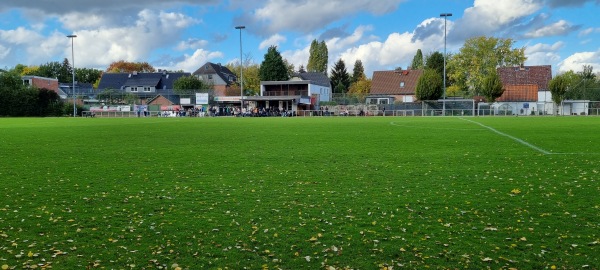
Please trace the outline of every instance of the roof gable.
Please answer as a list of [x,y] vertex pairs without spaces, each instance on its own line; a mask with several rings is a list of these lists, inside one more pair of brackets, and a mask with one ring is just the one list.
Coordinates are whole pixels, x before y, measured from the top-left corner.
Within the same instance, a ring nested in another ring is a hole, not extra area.
[[196,76],[201,75],[205,75],[210,74],[219,76],[221,79],[229,85],[237,80],[237,76],[230,70],[225,66],[222,66],[220,63],[218,64],[207,62],[192,74]]
[[371,90],[370,94],[399,95],[414,95],[416,90],[416,86],[419,79],[423,73],[423,70],[402,70],[398,71],[374,71],[372,81]]
[[540,66],[531,66],[509,67],[501,67],[497,69],[497,72],[503,85],[505,86],[512,85],[537,85],[539,91],[547,91],[549,82],[552,78],[552,70],[550,65],[544,65]]
[[331,88],[331,85],[329,77],[324,73],[320,72],[305,72],[301,73],[295,74],[295,76],[301,78],[299,79],[311,81],[312,84]]

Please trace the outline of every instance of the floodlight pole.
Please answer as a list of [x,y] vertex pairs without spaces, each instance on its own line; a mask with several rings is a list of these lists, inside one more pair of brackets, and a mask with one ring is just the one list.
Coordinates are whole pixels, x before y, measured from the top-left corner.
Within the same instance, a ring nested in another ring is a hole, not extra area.
[[446,92],[446,62],[447,54],[446,50],[447,30],[447,17],[449,17],[453,15],[450,13],[443,13],[439,15],[444,18],[444,57],[443,78],[443,116],[445,116],[446,111],[445,113]]
[[67,36],[67,37],[71,39],[72,45],[72,68],[73,66],[72,73],[72,84],[73,104],[73,117],[76,117],[77,112],[76,105],[75,85],[75,72],[74,53],[74,38],[78,37],[77,36],[77,35],[72,34]]
[[240,101],[240,114],[244,113],[243,112],[243,99],[244,95],[243,88],[243,60],[242,41],[242,30],[245,29],[245,26],[239,25],[241,26],[236,26],[235,29],[238,29],[240,34],[240,94],[241,92]]

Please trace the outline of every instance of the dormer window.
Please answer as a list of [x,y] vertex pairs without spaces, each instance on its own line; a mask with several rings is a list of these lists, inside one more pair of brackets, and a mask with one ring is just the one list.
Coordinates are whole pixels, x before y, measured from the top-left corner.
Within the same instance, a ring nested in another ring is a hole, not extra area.
[[403,81],[401,82],[400,83],[400,88],[404,88],[405,86],[405,82]]

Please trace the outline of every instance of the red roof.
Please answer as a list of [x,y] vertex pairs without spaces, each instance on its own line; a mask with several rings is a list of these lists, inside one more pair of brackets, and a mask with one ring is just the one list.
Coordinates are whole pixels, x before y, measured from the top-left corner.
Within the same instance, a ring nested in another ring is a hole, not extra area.
[[502,102],[510,102],[533,101],[538,101],[538,86],[533,84],[529,84],[527,85],[507,85],[503,87],[504,91],[503,95],[495,101]]
[[415,93],[416,87],[418,80],[423,73],[423,70],[403,70],[399,71],[375,71],[373,74],[371,89],[370,94],[391,95],[414,95]]
[[547,91],[549,82],[552,78],[552,70],[550,65],[545,65],[541,66],[531,66],[509,67],[501,67],[497,69],[498,74],[503,85],[503,86],[520,85],[537,85],[539,91]]

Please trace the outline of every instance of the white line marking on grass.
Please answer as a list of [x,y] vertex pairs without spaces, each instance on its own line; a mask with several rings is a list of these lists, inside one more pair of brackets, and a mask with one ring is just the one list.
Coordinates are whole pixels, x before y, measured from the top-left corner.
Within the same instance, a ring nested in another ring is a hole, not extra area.
[[550,152],[538,147],[523,140],[505,133],[499,131],[493,128],[480,123],[472,120],[461,118],[459,119],[470,122],[478,125],[492,131],[493,132],[502,136],[508,137],[509,138],[524,145],[533,149],[543,154],[547,155],[554,154]]

